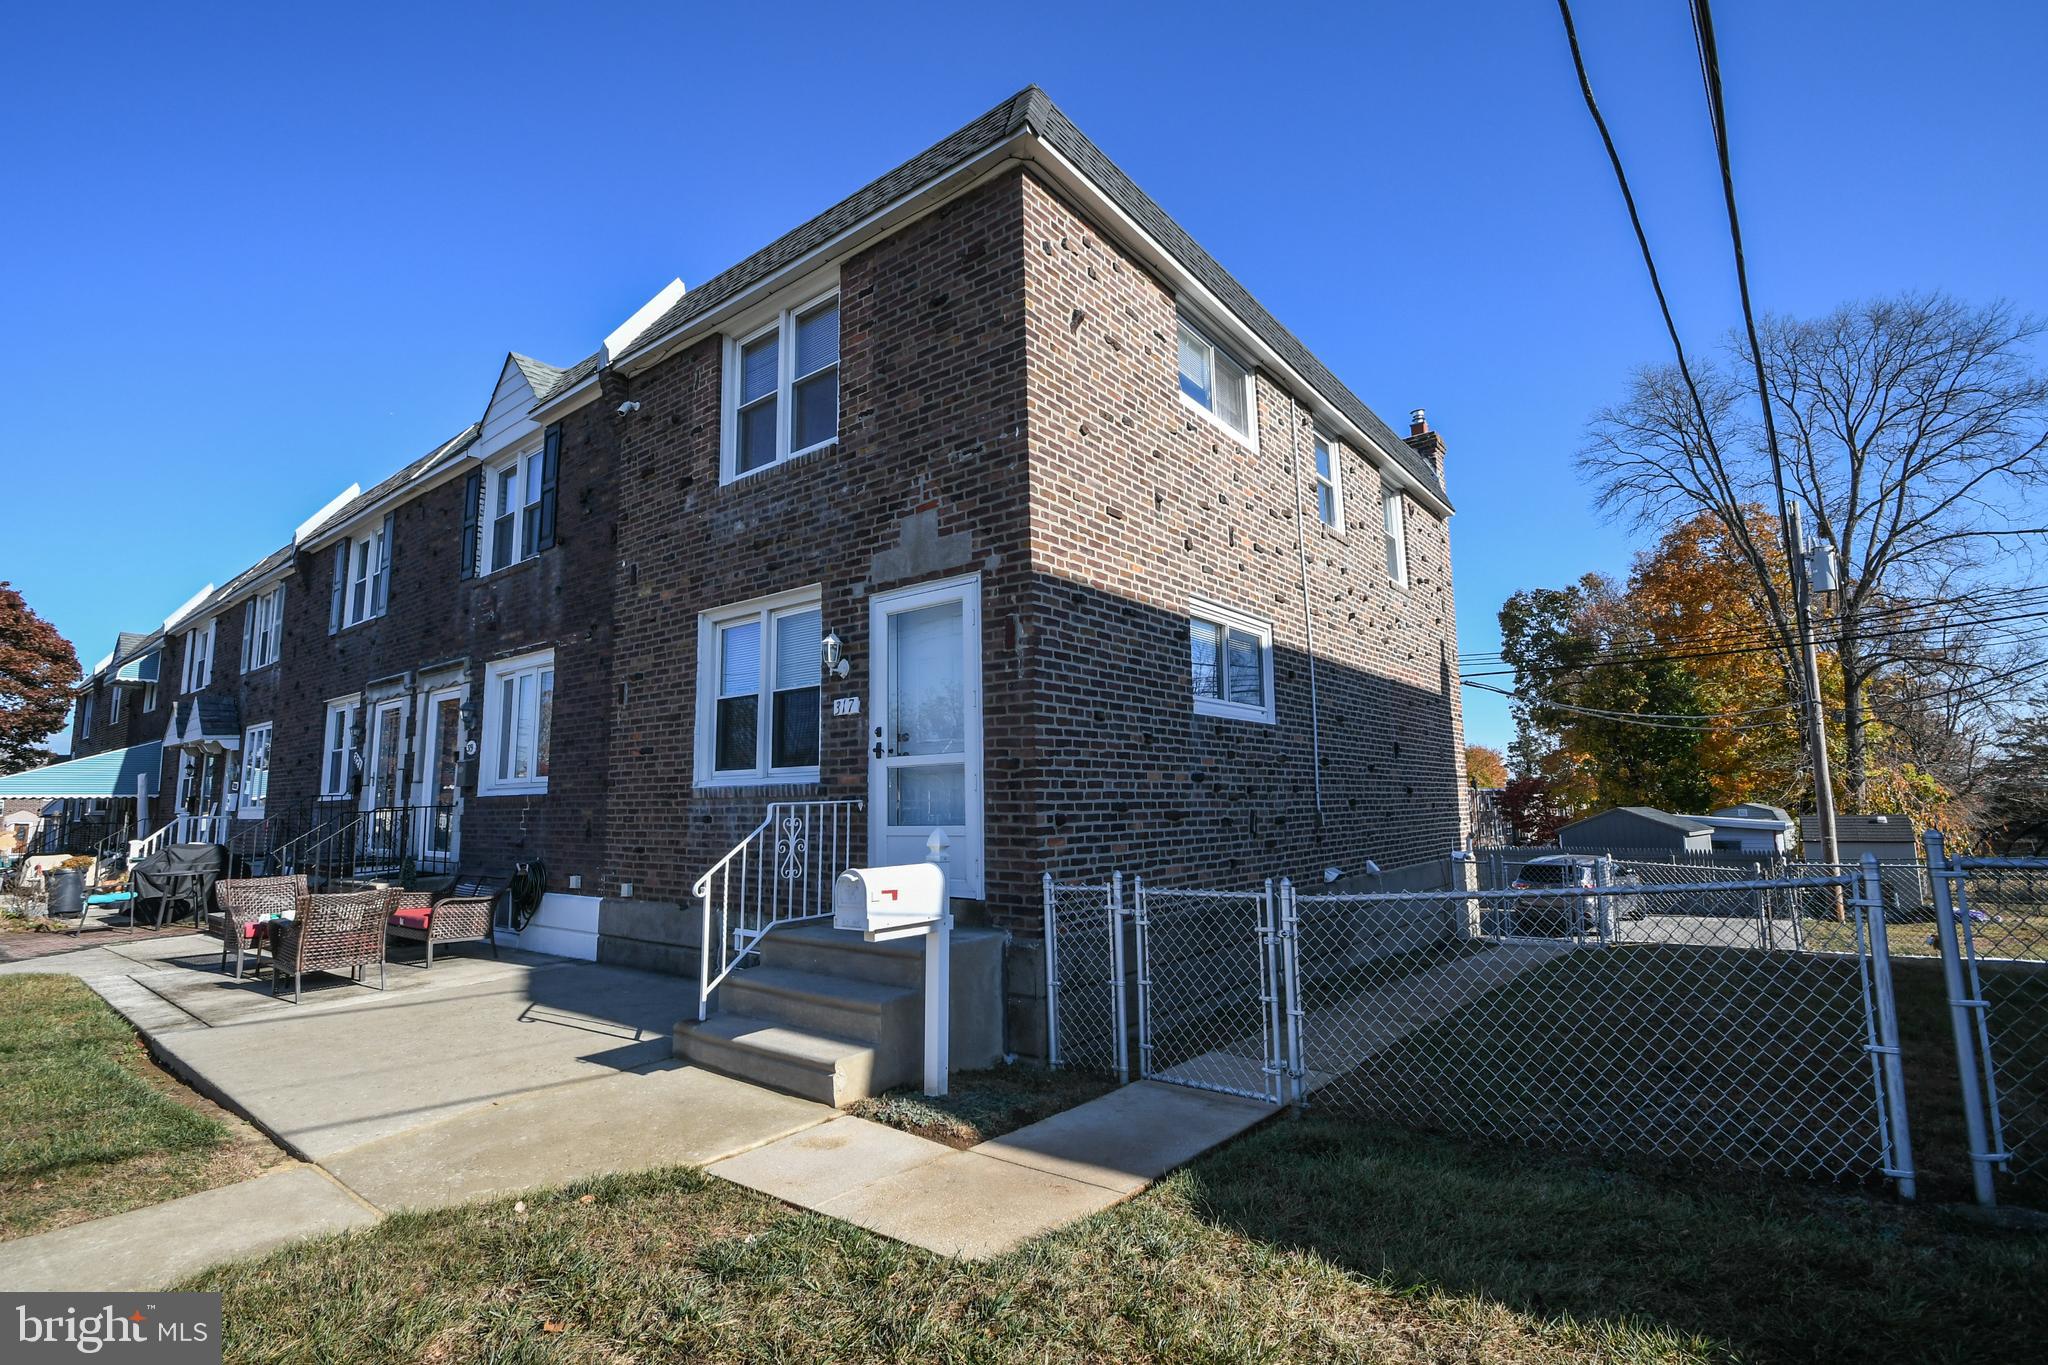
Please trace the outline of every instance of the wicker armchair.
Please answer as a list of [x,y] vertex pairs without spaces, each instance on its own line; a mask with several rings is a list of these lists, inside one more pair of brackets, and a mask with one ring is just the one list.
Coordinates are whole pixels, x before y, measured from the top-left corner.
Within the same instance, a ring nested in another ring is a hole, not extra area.
[[225,971],[230,947],[235,954],[235,977],[239,980],[243,975],[245,953],[255,951],[262,924],[295,916],[308,896],[307,877],[301,875],[221,880],[214,889],[220,909],[206,916],[207,931],[221,937],[221,969]]
[[348,969],[352,978],[361,979],[362,969],[373,963],[379,967],[379,990],[385,986],[385,933],[397,892],[388,889],[309,895],[300,905],[295,919],[270,922],[273,962],[273,994],[277,993],[285,973],[294,978],[294,1004],[300,1001],[304,973]]
[[495,940],[493,907],[504,888],[496,882],[466,877],[440,893],[413,891],[398,892],[388,931],[392,938],[425,944],[425,968],[431,968],[436,944],[487,940],[494,957],[499,956]]

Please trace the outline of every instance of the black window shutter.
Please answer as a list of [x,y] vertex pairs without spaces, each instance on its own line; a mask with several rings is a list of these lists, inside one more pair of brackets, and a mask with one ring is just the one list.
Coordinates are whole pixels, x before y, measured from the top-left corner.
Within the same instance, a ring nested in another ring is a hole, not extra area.
[[480,527],[479,523],[483,493],[483,475],[481,469],[468,474],[464,487],[464,505],[460,565],[460,577],[466,579],[475,577],[478,571]]
[[553,547],[556,537],[557,513],[557,494],[561,437],[561,428],[559,422],[545,429],[541,492],[537,515],[538,530],[537,550],[544,551]]
[[344,597],[347,586],[348,566],[351,541],[344,539],[336,546],[331,593],[329,634],[337,633],[341,627]]

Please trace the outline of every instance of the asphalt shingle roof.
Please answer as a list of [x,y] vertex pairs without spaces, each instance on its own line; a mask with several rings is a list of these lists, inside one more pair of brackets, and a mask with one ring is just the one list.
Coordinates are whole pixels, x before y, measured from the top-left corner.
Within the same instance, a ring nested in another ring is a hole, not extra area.
[[440,466],[472,445],[480,433],[479,424],[472,424],[455,437],[443,442],[349,502],[302,538],[309,541],[330,527],[344,524],[417,478]]
[[640,347],[659,341],[872,214],[1027,127],[1066,157],[1305,379],[1406,470],[1442,498],[1443,486],[1437,470],[1345,385],[1121,169],[1079,130],[1040,87],[1030,86],[809,221],[691,291],[641,334]]

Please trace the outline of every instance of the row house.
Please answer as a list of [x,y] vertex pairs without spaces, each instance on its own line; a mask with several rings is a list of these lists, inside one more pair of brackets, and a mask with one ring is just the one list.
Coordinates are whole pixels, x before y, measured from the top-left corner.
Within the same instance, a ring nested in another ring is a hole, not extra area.
[[[277,552],[118,648],[81,688],[74,754],[157,745],[147,824],[175,812],[217,820],[254,855],[309,848],[348,821],[418,867],[541,865],[548,891],[522,942],[552,951],[696,974],[706,873],[741,846],[776,866],[794,830],[848,861],[909,861],[944,829],[961,918],[999,939],[1028,939],[1040,924],[1041,878],[1099,878],[1113,868],[1192,885],[1231,886],[1436,860],[1464,839],[1462,745],[1443,444],[1418,409],[1403,435],[1391,429],[1034,86],[693,290],[673,283],[577,365],[507,357],[481,420],[375,486],[320,510]],[[1012,1050],[1036,1050],[1012,1017]]]

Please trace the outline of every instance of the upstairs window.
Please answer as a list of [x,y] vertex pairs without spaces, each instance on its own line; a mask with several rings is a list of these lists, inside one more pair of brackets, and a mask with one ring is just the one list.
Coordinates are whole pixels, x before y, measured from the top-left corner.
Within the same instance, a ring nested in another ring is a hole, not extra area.
[[388,611],[394,517],[388,513],[376,528],[364,536],[345,540],[335,547],[330,609],[330,633],[382,616]]
[[1214,344],[1207,336],[1184,319],[1179,323],[1179,378],[1183,401],[1197,408],[1242,440],[1250,441],[1252,404],[1249,371],[1227,352]]
[[78,737],[81,741],[89,738],[91,733],[94,695],[88,692],[81,695],[77,703]]
[[281,643],[282,609],[285,589],[281,583],[274,589],[251,600],[245,610],[242,652],[244,673],[278,662]]
[[110,689],[109,698],[109,727],[117,726],[121,723],[123,710],[124,689],[117,685]]
[[182,691],[189,694],[209,686],[212,676],[212,663],[216,621],[211,619],[203,625],[187,631],[184,636]]
[[1190,640],[1194,710],[1199,714],[1272,723],[1274,719],[1272,656],[1272,633],[1270,623],[1218,604],[1197,600],[1190,607]]
[[1403,495],[1397,490],[1390,489],[1383,494],[1383,513],[1386,565],[1389,578],[1395,584],[1404,586],[1407,581],[1407,567],[1405,543],[1405,519]]
[[1313,440],[1315,470],[1314,475],[1317,515],[1320,522],[1331,529],[1341,531],[1343,527],[1343,514],[1340,472],[1336,444],[1318,432]]
[[834,443],[839,427],[839,298],[834,294],[781,312],[773,322],[756,332],[728,341],[725,477],[729,480]]
[[700,629],[700,700],[698,735],[698,769],[700,784],[817,780],[819,765],[822,624],[817,590],[809,590],[731,607],[702,618]]

